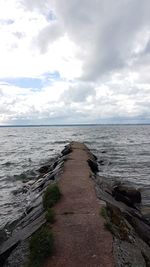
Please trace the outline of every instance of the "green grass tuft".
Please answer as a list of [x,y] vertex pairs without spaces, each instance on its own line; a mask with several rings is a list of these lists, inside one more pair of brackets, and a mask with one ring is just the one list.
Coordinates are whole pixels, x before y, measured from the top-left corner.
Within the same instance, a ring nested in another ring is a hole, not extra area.
[[47,257],[51,255],[53,251],[54,241],[53,235],[51,231],[47,227],[43,227],[35,233],[31,238],[29,247],[30,249],[30,253],[28,267],[41,267]]
[[109,231],[113,234],[114,234],[113,224],[110,222],[110,220],[107,207],[102,207],[100,211],[100,213],[106,221],[104,224],[105,229]]
[[43,206],[46,210],[47,209],[51,207],[56,203],[57,203],[61,196],[61,194],[59,188],[57,184],[52,184],[54,185],[49,185],[44,193],[43,198]]
[[46,221],[52,224],[55,222],[55,213],[53,209],[49,208],[50,209],[47,209],[45,216]]
[[106,221],[108,218],[107,208],[106,207],[102,207],[100,213],[105,219]]

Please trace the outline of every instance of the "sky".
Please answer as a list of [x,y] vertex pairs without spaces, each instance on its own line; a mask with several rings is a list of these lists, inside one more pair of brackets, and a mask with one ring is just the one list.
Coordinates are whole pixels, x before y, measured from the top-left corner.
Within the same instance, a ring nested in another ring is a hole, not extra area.
[[150,0],[144,0],[45,0],[0,0],[0,125],[58,124],[127,123],[150,123]]

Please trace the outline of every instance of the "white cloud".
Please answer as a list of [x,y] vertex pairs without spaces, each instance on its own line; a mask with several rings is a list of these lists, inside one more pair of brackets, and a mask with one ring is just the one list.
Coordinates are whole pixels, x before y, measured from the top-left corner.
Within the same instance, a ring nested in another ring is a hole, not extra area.
[[[0,48],[0,95],[0,123],[29,122],[37,122],[41,120],[48,123],[55,122],[63,123],[98,122],[105,120],[137,119],[150,121],[150,113],[149,109],[150,99],[150,60],[150,19],[149,14],[150,4],[149,0],[115,0],[96,0],[92,1],[86,0],[60,0],[31,0],[0,0],[0,33],[1,37]],[[6,82],[10,78],[40,78],[43,82],[43,88],[36,90],[30,88],[18,87]],[[57,77],[49,80],[44,77],[53,73],[58,73]]]
[[[6,16],[7,19],[11,19],[14,23],[3,25],[1,22],[0,31],[1,36],[0,49],[0,78],[13,77],[37,77],[47,72],[52,72],[57,71],[65,78],[71,79],[81,74],[81,61],[76,56],[77,50],[74,44],[62,30],[58,23],[55,21],[48,21],[46,15],[40,12],[40,0],[36,4],[37,8],[39,6],[38,13],[36,9],[30,10],[24,9],[22,5],[18,1],[13,0],[13,3],[10,5],[9,10],[10,14],[8,16],[7,12],[9,1],[0,3],[1,10],[0,21]],[[62,37],[59,40],[58,37]],[[34,1],[33,7],[35,5]]]

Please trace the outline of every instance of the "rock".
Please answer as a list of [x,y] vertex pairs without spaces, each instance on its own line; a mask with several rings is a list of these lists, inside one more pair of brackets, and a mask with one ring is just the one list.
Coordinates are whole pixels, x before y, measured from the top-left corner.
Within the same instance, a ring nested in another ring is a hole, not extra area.
[[[98,198],[104,200],[107,204],[107,212],[111,226],[113,230],[114,239],[113,248],[114,255],[115,259],[115,266],[118,267],[128,266],[139,267],[150,267],[150,226],[146,217],[141,214],[141,211],[133,206],[126,205],[125,202],[118,201],[109,193],[106,192],[110,190],[110,186],[103,178],[96,175],[94,178],[96,182],[96,190]],[[133,196],[129,194],[130,199],[128,198],[124,199],[129,203],[133,205],[133,203],[141,201],[141,197],[138,190],[132,188],[132,190],[135,190]],[[114,187],[120,186],[123,189],[127,188],[131,190],[131,188],[126,187],[122,185],[118,185]],[[121,196],[123,199],[126,197],[121,194]],[[112,187],[111,193],[114,189]]]
[[23,241],[13,250],[13,251],[8,258],[4,265],[4,267],[23,267],[27,265],[27,260],[30,254],[29,245],[29,241],[27,240]]
[[93,173],[97,173],[98,171],[98,166],[97,162],[90,159],[88,159],[88,163]]
[[137,189],[126,187],[128,186],[121,185],[117,185],[119,186],[115,186],[112,191],[112,196],[118,201],[119,201],[123,202],[129,206],[133,207],[135,203],[141,203],[141,195],[140,191],[137,190]]
[[26,239],[32,235],[35,232],[46,222],[44,213],[40,216],[31,223],[22,229],[17,231],[13,233],[11,237],[5,242],[4,243],[0,249],[0,266],[3,266],[4,263],[12,251],[13,250],[16,248],[21,241]]
[[38,171],[40,174],[44,174],[48,172],[50,168],[50,165],[45,165],[43,166],[38,169]]
[[108,153],[104,150],[100,152],[103,154]]
[[93,154],[92,155],[94,160],[97,161],[97,156]]
[[30,205],[26,207],[26,214],[29,214],[31,211],[42,203],[42,194],[40,191],[40,194],[33,200],[35,201],[33,201],[29,204]]
[[62,151],[63,152],[61,152],[63,156],[68,155],[70,153],[71,153],[72,150],[70,145],[66,146]]
[[31,186],[25,185],[24,185],[22,189],[22,193],[27,193],[30,187]]
[[18,188],[20,189],[13,190],[13,192],[12,192],[15,196],[23,192],[23,188]]
[[133,244],[131,244],[125,241],[121,241],[117,239],[115,239],[114,244],[114,250],[115,266],[118,267],[128,266],[137,267],[146,267],[145,260],[139,248],[135,247],[135,245]]
[[99,160],[99,164],[101,165],[105,165],[105,164],[104,160]]
[[14,241],[11,246],[2,253],[0,251],[0,266],[3,266],[6,260],[14,249],[18,246],[19,242],[17,239],[15,243]]
[[[3,266],[6,261],[6,267],[11,266],[24,266],[24,264],[21,265],[21,261],[19,257],[19,253],[23,253],[26,259],[26,246],[24,249],[24,242],[30,242],[26,240],[46,222],[45,217],[45,212],[43,208],[43,204],[42,200],[43,198],[43,194],[49,184],[58,179],[65,161],[67,157],[66,155],[72,151],[69,145],[63,151],[61,156],[54,159],[48,161],[48,163],[43,166],[38,170],[39,174],[36,181],[34,180],[23,183],[22,188],[15,190],[13,194],[19,194],[26,193],[26,198],[28,205],[25,209],[21,217],[15,223],[10,232],[9,236],[5,233],[7,228],[0,232],[1,239],[0,254],[0,266]],[[10,263],[13,259],[13,265]]]
[[31,210],[31,212],[29,213],[24,217],[20,220],[16,226],[17,230],[19,228],[23,228],[31,223],[35,220],[42,215],[43,212],[44,214],[43,203],[40,203],[38,206]]
[[135,217],[130,214],[126,213],[125,216],[126,218],[129,222],[134,228],[137,233],[142,239],[143,240],[150,246],[150,226],[145,223],[144,221],[139,219],[140,218]]
[[58,164],[58,161],[55,161],[53,165],[53,169],[55,169]]

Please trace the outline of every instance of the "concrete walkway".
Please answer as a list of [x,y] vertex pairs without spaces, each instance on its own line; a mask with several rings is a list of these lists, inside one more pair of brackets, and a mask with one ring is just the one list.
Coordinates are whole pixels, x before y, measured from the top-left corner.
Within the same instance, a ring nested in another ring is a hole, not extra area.
[[91,171],[87,162],[87,161],[91,156],[86,146],[80,143],[73,142],[71,146],[73,151],[68,155],[68,159],[65,163],[64,170],[59,183],[60,189],[63,195],[61,200],[55,207],[56,217],[57,221],[52,228],[55,238],[55,251],[53,256],[48,261],[45,266],[46,267],[114,267],[112,251],[112,236],[108,231],[104,229],[104,219],[101,217],[100,212],[103,202],[96,198],[94,183],[90,177]]

